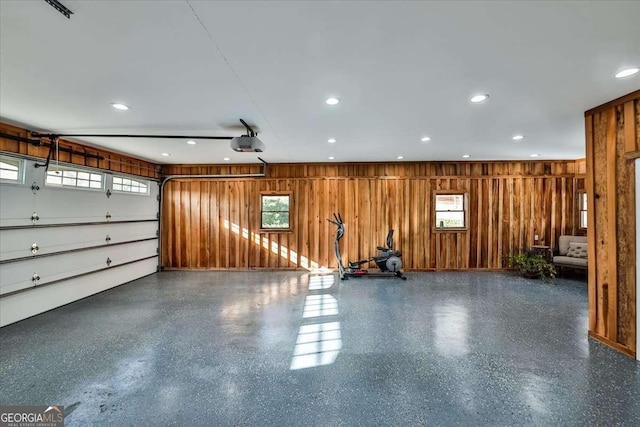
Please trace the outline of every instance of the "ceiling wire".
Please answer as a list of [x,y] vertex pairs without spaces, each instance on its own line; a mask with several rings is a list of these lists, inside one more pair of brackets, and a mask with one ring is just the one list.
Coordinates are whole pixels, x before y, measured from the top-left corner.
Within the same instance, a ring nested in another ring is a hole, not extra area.
[[229,68],[232,73],[243,89],[246,93],[253,104],[265,121],[278,140],[279,140],[279,136],[277,132],[271,124],[251,93],[241,79],[229,60],[225,55],[211,33],[207,28],[193,7],[190,0],[185,0],[194,15],[206,33],[220,55]]

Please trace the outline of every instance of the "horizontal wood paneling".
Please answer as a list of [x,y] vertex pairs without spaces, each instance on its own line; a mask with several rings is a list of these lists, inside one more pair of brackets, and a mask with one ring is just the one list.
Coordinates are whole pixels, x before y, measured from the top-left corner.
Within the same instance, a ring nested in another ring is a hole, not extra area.
[[[60,139],[59,147],[69,148],[80,153],[101,156],[105,159],[88,158],[80,154],[73,154],[66,152],[53,150],[51,160],[84,166],[156,179],[160,178],[160,166],[152,163],[106,150],[99,149]],[[8,152],[46,159],[50,148],[43,146],[36,146],[26,142],[22,142],[0,137],[0,151]],[[31,138],[28,130],[6,124],[0,122],[0,132],[25,138]],[[59,158],[55,157],[59,153]]]
[[[341,246],[344,259],[359,259],[375,254],[377,246],[383,243],[389,227],[395,229],[395,247],[403,252],[405,268],[418,270],[431,269],[498,269],[504,267],[504,257],[536,243],[555,246],[558,235],[571,233],[574,227],[575,211],[576,161],[561,162],[523,162],[443,163],[312,165],[269,165],[266,178],[180,179],[166,183],[163,204],[163,266],[167,268],[204,269],[291,268],[336,267],[333,246],[335,228],[325,220],[335,212],[341,212],[346,224],[346,231]],[[433,229],[433,192],[442,190],[466,191],[469,198],[469,227],[466,231],[440,232]],[[259,233],[259,194],[265,191],[291,191],[294,205],[291,233]],[[165,174],[259,173],[259,166],[213,166],[172,166],[164,169]],[[534,243],[536,233],[541,238]]]
[[589,275],[589,323],[590,335],[630,354],[636,354],[636,253],[635,230],[636,226],[635,189],[635,166],[629,154],[640,150],[640,90],[631,94],[586,112],[587,173],[586,182],[589,211],[588,241],[590,270]]
[[[344,177],[348,178],[395,177],[484,177],[541,176],[550,175],[554,176],[567,175],[572,176],[585,173],[584,160],[574,161],[533,161],[511,162],[496,161],[478,162],[407,162],[385,163],[351,163],[277,164],[268,166],[266,176],[270,178],[325,178]],[[263,172],[261,163],[249,165],[164,165],[162,171],[164,175],[197,174],[242,174],[259,173]]]

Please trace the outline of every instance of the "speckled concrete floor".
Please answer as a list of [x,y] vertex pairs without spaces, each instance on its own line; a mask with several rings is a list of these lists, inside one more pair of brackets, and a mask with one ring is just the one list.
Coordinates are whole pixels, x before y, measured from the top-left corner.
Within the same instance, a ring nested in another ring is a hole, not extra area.
[[156,274],[0,330],[0,404],[61,404],[67,406],[67,425],[207,425],[313,426],[442,425],[640,425],[640,363],[587,338],[586,283],[575,280],[558,280],[551,286],[501,273],[410,273],[408,282],[391,279],[353,279],[342,283],[300,272],[167,272]]

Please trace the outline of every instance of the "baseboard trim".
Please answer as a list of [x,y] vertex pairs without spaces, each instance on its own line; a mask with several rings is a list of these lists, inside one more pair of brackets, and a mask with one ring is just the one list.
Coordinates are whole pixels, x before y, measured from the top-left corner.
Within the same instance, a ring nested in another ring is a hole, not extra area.
[[596,333],[589,331],[588,336],[605,344],[626,355],[635,359],[636,355],[636,352],[621,344],[615,342]]

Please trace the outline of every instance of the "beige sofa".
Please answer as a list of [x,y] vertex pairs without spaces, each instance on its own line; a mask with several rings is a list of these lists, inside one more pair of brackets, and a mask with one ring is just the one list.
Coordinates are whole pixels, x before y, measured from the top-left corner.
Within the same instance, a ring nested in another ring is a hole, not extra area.
[[583,269],[587,269],[587,238],[583,236],[564,235],[559,237],[557,253],[554,253],[553,262],[556,267],[566,267]]

